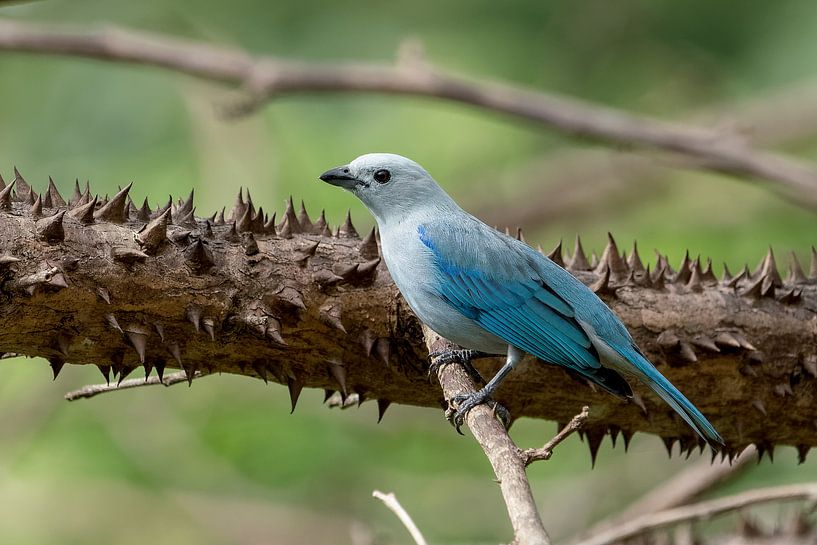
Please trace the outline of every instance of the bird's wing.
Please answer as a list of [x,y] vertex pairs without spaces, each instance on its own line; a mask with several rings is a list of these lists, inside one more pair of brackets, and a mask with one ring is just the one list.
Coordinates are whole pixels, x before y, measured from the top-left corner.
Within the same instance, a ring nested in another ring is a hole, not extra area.
[[438,294],[454,308],[506,342],[550,363],[562,365],[586,375],[592,375],[600,366],[599,356],[589,338],[576,319],[573,307],[554,291],[530,263],[529,257],[507,239],[479,223],[469,221],[467,225],[450,226],[432,222],[418,226],[418,237],[432,253]]

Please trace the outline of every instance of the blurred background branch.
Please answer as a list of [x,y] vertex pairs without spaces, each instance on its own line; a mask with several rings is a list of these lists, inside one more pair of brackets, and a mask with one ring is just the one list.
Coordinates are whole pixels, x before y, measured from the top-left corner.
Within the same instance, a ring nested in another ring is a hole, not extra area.
[[0,19],[0,50],[75,56],[156,66],[208,79],[240,85],[251,97],[228,109],[233,113],[248,113],[267,101],[284,94],[324,92],[366,92],[433,97],[458,102],[540,123],[568,134],[623,145],[680,153],[693,159],[689,166],[774,182],[775,187],[794,202],[817,209],[817,168],[784,155],[756,149],[738,135],[638,115],[588,102],[501,83],[469,80],[449,74],[417,60],[392,66],[367,63],[319,63],[291,61],[270,57],[254,57],[243,51],[112,27],[99,30],[38,25]]

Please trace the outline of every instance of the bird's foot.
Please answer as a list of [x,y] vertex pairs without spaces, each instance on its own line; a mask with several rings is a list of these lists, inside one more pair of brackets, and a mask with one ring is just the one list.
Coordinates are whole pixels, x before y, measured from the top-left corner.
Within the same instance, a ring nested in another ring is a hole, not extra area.
[[457,363],[461,364],[472,379],[478,384],[484,384],[485,382],[481,375],[473,366],[471,361],[480,357],[488,356],[488,354],[475,350],[467,349],[455,349],[444,351],[436,352],[429,354],[430,362],[428,373],[429,381],[435,375],[440,368],[453,363]]
[[473,393],[456,395],[448,401],[448,408],[446,411],[446,419],[455,427],[456,431],[462,435],[461,428],[468,412],[478,405],[487,403],[491,405],[495,416],[497,416],[507,430],[511,422],[510,413],[506,408],[497,402],[491,399],[491,393],[486,387]]

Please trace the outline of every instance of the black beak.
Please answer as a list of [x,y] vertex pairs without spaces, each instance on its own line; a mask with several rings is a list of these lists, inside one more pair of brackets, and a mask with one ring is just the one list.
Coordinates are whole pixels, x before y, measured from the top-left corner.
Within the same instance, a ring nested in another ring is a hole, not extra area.
[[358,179],[351,175],[350,170],[348,166],[341,166],[324,172],[319,178],[323,181],[336,186],[351,190],[359,183],[360,183]]

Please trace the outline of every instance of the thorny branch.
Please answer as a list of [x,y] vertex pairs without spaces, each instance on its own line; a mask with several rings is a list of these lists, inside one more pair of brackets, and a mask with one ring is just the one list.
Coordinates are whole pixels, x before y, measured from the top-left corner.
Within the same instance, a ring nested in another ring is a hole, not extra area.
[[580,430],[586,421],[589,415],[589,406],[584,406],[581,412],[572,418],[570,422],[565,426],[550,440],[542,448],[536,448],[520,449],[518,454],[526,467],[535,461],[550,459],[556,446],[557,446],[574,433]]
[[678,153],[696,158],[696,167],[775,182],[784,195],[813,208],[817,207],[817,170],[811,165],[787,156],[754,148],[740,138],[726,137],[719,131],[654,119],[578,100],[496,82],[477,82],[443,72],[416,58],[394,66],[362,63],[326,64],[296,62],[263,56],[254,57],[240,50],[109,27],[103,30],[46,26],[0,19],[0,49],[10,51],[55,54],[156,66],[203,78],[242,86],[252,99],[241,108],[250,109],[283,94],[318,92],[363,92],[433,97],[471,105],[542,124],[569,134],[614,143]]

